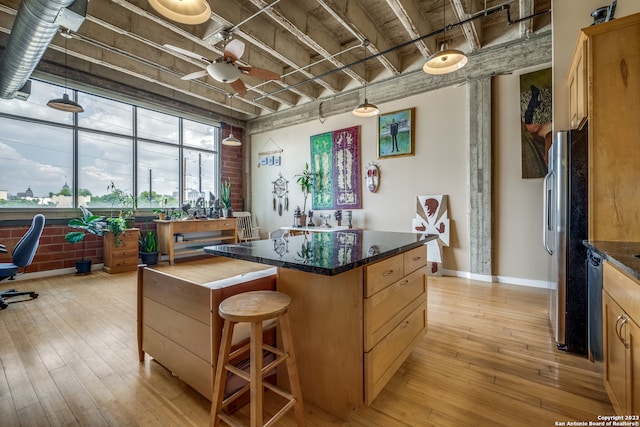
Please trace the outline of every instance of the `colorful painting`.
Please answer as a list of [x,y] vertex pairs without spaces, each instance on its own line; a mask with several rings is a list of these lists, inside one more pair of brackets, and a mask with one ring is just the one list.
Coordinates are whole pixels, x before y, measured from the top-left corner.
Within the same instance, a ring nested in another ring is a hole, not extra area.
[[398,111],[378,116],[378,159],[394,157],[414,155],[414,114],[415,108],[411,108],[406,110]]
[[318,135],[311,136],[311,171],[318,173],[318,178],[315,182],[313,193],[312,210],[341,209],[361,209],[360,151],[360,127],[356,126]]
[[548,165],[548,151],[553,140],[552,125],[552,69],[548,68],[520,76],[520,98],[522,178],[540,178],[546,176]]

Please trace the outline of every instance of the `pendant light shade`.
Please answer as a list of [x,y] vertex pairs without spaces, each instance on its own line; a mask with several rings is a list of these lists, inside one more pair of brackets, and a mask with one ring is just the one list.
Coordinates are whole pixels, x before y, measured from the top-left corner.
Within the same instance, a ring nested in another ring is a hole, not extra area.
[[169,19],[179,23],[194,25],[206,22],[210,17],[211,13],[211,9],[206,0],[149,0],[149,4],[159,13]]
[[[366,58],[364,63],[365,67],[364,92],[364,102],[360,104],[352,110],[352,114],[357,117],[370,117],[375,116],[379,114],[379,110],[377,106],[368,102],[366,90],[367,86],[366,75]],[[364,56],[366,56],[366,47],[369,43],[369,40],[364,40],[362,44],[364,52]]]
[[352,112],[353,115],[359,117],[369,117],[374,116],[379,114],[379,110],[377,106],[369,103],[367,99],[365,98],[364,102],[356,107]]
[[[223,139],[222,142],[223,145],[232,146],[241,146],[242,142],[237,138],[233,135],[233,125],[230,125],[231,128],[229,136]],[[230,101],[231,117],[233,121],[233,110],[232,103],[233,95],[229,95]]]
[[468,59],[465,53],[456,49],[448,49],[446,41],[446,31],[447,29],[445,11],[445,0],[443,0],[442,9],[443,7],[443,40],[440,51],[430,56],[423,66],[423,71],[428,74],[438,75],[447,74],[457,70],[463,67],[467,63]]
[[66,93],[67,89],[67,40],[71,37],[69,29],[64,33],[60,33],[65,39],[65,46],[64,57],[65,61],[64,68],[64,82],[65,92],[62,98],[51,99],[47,102],[47,106],[54,109],[61,111],[75,113],[81,113],[85,111],[82,106],[74,101],[70,99],[69,95]]
[[221,141],[223,145],[232,146],[240,146],[242,145],[241,141],[234,136],[232,132],[230,132],[229,136]]
[[47,102],[47,106],[54,109],[66,112],[79,113],[84,112],[83,107],[74,101],[70,99],[68,94],[64,93],[62,98],[52,99]]
[[454,49],[448,49],[446,43],[442,43],[441,50],[430,57],[423,66],[423,70],[425,73],[437,75],[450,73],[463,67],[467,63],[468,59],[466,55],[462,51]]

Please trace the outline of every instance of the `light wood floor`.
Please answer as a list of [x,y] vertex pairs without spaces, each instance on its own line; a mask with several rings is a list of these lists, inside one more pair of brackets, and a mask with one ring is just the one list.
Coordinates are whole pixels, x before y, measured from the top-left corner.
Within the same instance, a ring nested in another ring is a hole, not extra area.
[[[613,414],[597,368],[584,358],[555,350],[547,317],[547,296],[544,290],[455,279],[429,277],[429,333],[370,407],[361,409],[346,423],[309,405],[305,407],[308,426],[553,426],[555,421],[589,421],[601,414]],[[0,426],[208,426],[210,403],[149,358],[143,365],[137,361],[136,330],[136,273],[109,274],[95,272],[82,278],[72,275],[0,283],[0,289],[11,287],[38,291],[40,297],[32,301],[12,304],[0,313]],[[280,425],[294,426],[292,411]],[[271,394],[266,404],[268,409],[274,398]]]

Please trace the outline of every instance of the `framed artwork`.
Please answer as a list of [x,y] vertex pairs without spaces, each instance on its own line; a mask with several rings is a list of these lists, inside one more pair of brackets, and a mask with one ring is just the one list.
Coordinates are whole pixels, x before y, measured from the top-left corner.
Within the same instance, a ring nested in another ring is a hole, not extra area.
[[546,175],[548,167],[548,151],[552,143],[553,136],[552,131],[552,69],[548,68],[519,76],[520,78],[521,158],[522,172],[522,178],[540,178]]
[[350,127],[346,128],[311,136],[311,158],[310,165],[312,171],[318,174],[314,184],[312,196],[312,210],[339,209],[361,209],[360,142],[360,126]]
[[410,109],[402,110],[385,114],[378,115],[378,159],[414,155],[414,117],[415,107]]

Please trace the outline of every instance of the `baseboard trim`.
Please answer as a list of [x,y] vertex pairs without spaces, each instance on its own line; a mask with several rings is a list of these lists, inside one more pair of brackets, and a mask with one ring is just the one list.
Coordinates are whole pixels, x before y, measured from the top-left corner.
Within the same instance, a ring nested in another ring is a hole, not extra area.
[[552,283],[545,281],[519,278],[504,276],[484,275],[454,270],[443,269],[442,271],[443,275],[464,278],[471,280],[500,283],[531,287],[547,289],[552,289]]

